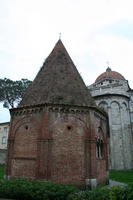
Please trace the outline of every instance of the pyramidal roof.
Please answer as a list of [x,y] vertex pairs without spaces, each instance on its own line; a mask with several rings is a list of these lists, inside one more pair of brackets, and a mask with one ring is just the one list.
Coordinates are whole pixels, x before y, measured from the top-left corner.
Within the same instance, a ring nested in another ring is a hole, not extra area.
[[46,103],[60,104],[77,105],[84,106],[88,106],[93,104],[93,101],[91,96],[87,88],[82,79],[75,66],[65,48],[61,40],[59,40],[41,68],[33,82],[27,90],[19,106],[36,105]]

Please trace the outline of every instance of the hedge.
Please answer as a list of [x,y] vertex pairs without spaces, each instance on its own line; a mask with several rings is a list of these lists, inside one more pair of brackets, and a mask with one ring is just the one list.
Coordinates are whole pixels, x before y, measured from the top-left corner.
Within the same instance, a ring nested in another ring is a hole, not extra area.
[[95,189],[91,191],[82,191],[72,194],[70,194],[67,200],[133,200],[133,184],[131,185],[129,185],[122,188],[118,186],[115,186],[109,189],[108,187],[98,188]]
[[66,200],[68,196],[69,195],[78,191],[78,190],[76,187],[64,185],[49,183],[50,182],[38,181],[20,180],[9,180],[11,181],[5,180],[0,180],[0,197],[3,198],[7,198],[19,200]]
[[58,184],[54,184],[49,182],[39,181],[19,180],[9,180],[11,181],[5,180],[0,180],[0,198],[7,198],[19,200],[133,200],[133,184],[126,186],[122,188],[118,186],[117,186],[110,188],[106,186],[107,187],[99,187],[90,191],[88,190],[82,191],[73,186],[62,185]]

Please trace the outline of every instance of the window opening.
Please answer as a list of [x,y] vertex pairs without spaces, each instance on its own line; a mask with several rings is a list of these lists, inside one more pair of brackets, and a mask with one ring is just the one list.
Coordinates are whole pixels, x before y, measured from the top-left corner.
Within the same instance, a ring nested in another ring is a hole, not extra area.
[[28,130],[28,126],[26,124],[25,129]]
[[69,130],[73,129],[72,128],[72,127],[68,125],[67,128]]
[[2,144],[6,144],[6,137],[4,135],[2,138]]
[[96,142],[96,156],[98,159],[102,159],[104,155],[104,148],[103,135],[101,127],[98,127],[97,131]]

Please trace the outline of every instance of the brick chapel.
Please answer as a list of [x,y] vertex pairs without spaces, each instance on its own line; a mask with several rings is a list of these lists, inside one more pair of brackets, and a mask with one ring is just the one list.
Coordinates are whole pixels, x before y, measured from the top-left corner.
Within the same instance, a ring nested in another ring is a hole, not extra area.
[[107,156],[108,130],[108,119],[107,114],[97,108],[88,90],[63,44],[61,40],[59,40],[41,68],[33,82],[28,89],[18,107],[10,110],[11,116],[11,121],[9,133],[7,157],[5,175],[6,178],[23,178],[47,180],[51,182],[81,186],[95,186],[98,184],[105,184],[108,180],[108,160]]

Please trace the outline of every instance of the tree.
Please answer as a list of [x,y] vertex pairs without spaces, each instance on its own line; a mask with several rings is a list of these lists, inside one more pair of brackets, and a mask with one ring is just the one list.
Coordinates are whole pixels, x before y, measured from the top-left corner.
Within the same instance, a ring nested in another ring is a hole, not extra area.
[[9,108],[13,108],[21,101],[22,97],[24,94],[29,85],[30,85],[30,83],[32,82],[27,79],[23,79],[16,81],[11,80],[6,78],[2,79],[0,79],[0,102],[3,102],[3,107],[5,107],[9,109]]

